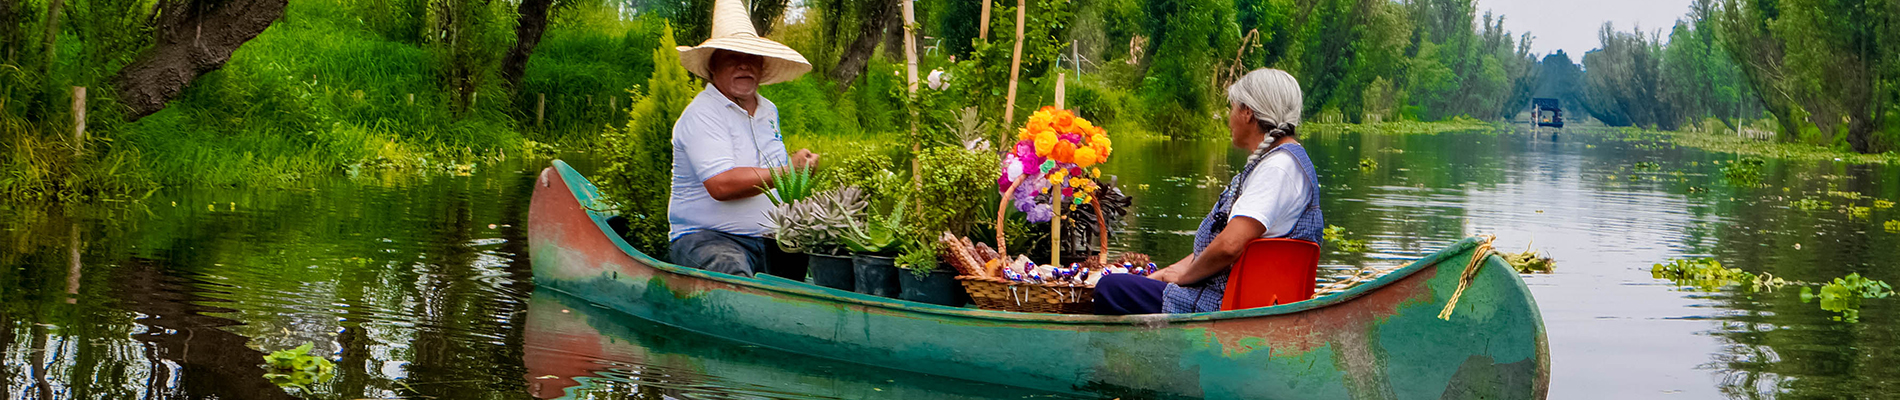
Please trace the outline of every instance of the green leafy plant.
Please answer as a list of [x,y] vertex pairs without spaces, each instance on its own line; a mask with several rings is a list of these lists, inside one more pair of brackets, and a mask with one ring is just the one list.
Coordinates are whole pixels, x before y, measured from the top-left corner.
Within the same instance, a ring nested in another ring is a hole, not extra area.
[[1361,171],[1370,171],[1378,169],[1379,163],[1375,160],[1371,158],[1363,158],[1359,160],[1358,167]]
[[895,260],[895,265],[910,272],[920,278],[927,276],[934,271],[941,268],[936,245],[929,243],[910,242],[902,246],[903,250]]
[[1805,198],[1791,203],[1791,207],[1796,209],[1809,211],[1816,210],[1825,209],[1831,206],[1831,203],[1823,200],[1818,200],[1810,198]]
[[1880,199],[1873,200],[1873,208],[1878,209],[1883,209],[1892,208],[1895,204],[1894,202]]
[[1891,233],[1900,233],[1900,220],[1888,220],[1883,225],[1885,231]]
[[1744,283],[1756,282],[1757,275],[1735,268],[1725,268],[1720,261],[1709,258],[1695,258],[1693,259],[1677,259],[1667,263],[1654,264],[1651,271],[1654,278],[1671,280],[1679,285],[1690,286],[1702,291],[1714,291],[1722,287]]
[[1722,168],[1723,174],[1731,184],[1740,185],[1751,185],[1759,183],[1765,162],[1757,158],[1744,158],[1731,162]]
[[1632,165],[1632,168],[1636,170],[1657,170],[1661,169],[1660,164],[1653,162],[1637,162]]
[[1805,302],[1818,299],[1823,310],[1842,313],[1831,318],[1836,321],[1858,323],[1858,312],[1862,299],[1883,298],[1893,295],[1892,287],[1884,281],[1863,278],[1856,273],[1852,273],[1847,276],[1822,285],[1818,294],[1810,287],[1802,287],[1801,300]]
[[854,219],[850,224],[850,228],[843,237],[844,244],[853,252],[871,254],[884,253],[896,249],[905,231],[904,216],[910,198],[906,195],[894,205],[887,216],[872,215],[865,218]]
[[1334,247],[1337,251],[1353,253],[1369,251],[1369,247],[1364,240],[1345,239],[1347,232],[1345,228],[1334,225],[1329,225],[1323,232],[1323,236],[1326,243]]
[[272,383],[285,388],[296,388],[308,393],[310,385],[327,381],[333,377],[334,364],[327,359],[309,354],[313,348],[313,343],[306,343],[293,349],[276,351],[264,356],[266,372],[263,376]]
[[813,194],[814,183],[812,170],[810,166],[800,168],[793,166],[778,168],[773,168],[771,177],[775,190],[767,190],[763,191],[774,206],[780,206],[808,198]]

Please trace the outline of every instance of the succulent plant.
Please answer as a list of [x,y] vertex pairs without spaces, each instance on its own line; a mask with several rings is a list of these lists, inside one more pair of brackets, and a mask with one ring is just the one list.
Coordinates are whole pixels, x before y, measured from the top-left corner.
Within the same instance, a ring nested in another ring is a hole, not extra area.
[[835,190],[817,193],[804,199],[780,205],[767,213],[768,217],[777,225],[775,235],[781,249],[790,252],[837,254],[845,247],[844,238],[851,234],[853,223],[868,206],[868,199],[858,187],[853,186]]

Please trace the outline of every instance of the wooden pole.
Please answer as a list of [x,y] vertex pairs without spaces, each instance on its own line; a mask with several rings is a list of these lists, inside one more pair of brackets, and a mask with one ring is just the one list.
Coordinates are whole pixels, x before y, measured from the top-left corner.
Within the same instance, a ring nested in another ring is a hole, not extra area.
[[545,105],[545,99],[546,101],[545,93],[539,93],[536,111],[536,126],[538,127],[542,126],[544,117]]
[[1058,72],[1058,79],[1056,83],[1054,99],[1055,108],[1060,109],[1065,109],[1065,83],[1066,73]]
[[[916,95],[918,88],[918,59],[915,34],[913,29],[915,25],[914,0],[901,0],[904,20],[904,49],[906,58],[909,101],[914,103],[917,99]],[[912,146],[912,165],[913,187],[921,189],[921,165],[919,160],[914,156],[921,152],[921,141],[918,132],[916,107],[910,107],[910,131]],[[922,201],[917,204],[922,207]]]
[[[1005,126],[1013,125],[1013,115],[1020,70],[1022,46],[1026,13],[1026,0],[1018,0],[1017,15],[1009,83],[1005,109]],[[997,143],[1005,143],[1009,141],[1005,140]]]
[[72,105],[74,124],[73,140],[75,151],[75,155],[79,155],[83,149],[85,137],[86,119],[86,100],[87,92],[85,87],[75,86],[71,88],[73,94]]
[[981,2],[981,9],[979,23],[979,39],[987,41],[991,12],[991,2],[994,0],[977,0]]
[[76,304],[82,279],[82,268],[79,234],[79,228],[77,222],[69,222],[69,250],[70,260],[66,291],[69,296],[64,300],[69,304]]
[[413,93],[409,93],[408,95],[407,93],[407,104],[412,106],[414,103],[414,95]]
[[610,111],[618,111],[617,104],[617,100],[618,96],[609,96],[609,107]]

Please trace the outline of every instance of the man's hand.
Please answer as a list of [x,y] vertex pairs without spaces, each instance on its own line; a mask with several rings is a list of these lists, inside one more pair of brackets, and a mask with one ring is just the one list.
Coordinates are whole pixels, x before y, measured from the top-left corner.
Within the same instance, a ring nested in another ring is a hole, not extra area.
[[801,149],[790,156],[790,161],[795,168],[800,169],[808,169],[816,166],[820,157],[817,153],[812,152],[808,149]]

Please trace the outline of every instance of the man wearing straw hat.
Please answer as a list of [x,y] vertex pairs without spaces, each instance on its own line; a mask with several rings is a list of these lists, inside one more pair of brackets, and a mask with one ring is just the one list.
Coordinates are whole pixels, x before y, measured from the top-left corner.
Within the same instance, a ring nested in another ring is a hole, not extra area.
[[758,36],[741,0],[717,0],[714,5],[711,37],[697,47],[679,46],[681,64],[690,72],[710,82],[683,111],[673,127],[673,160],[669,218],[672,261],[681,265],[748,277],[764,270],[765,235],[773,227],[766,214],[773,206],[762,194],[771,183],[769,169],[788,166],[804,168],[817,164],[818,155],[803,148],[788,158],[778,123],[776,105],[756,93],[759,86],[791,80],[809,71],[811,66],[799,53],[784,45]]

